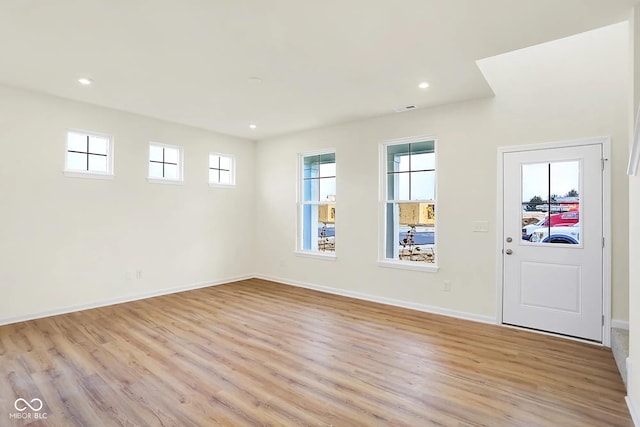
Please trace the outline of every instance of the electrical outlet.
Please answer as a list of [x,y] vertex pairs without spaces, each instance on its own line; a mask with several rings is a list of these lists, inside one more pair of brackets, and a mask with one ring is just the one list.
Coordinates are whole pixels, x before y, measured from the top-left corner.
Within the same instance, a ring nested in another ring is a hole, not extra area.
[[451,282],[449,280],[445,280],[444,282],[443,289],[446,292],[450,292],[451,290]]
[[143,271],[141,270],[137,270],[136,273],[136,279],[138,280],[142,279],[143,275]]

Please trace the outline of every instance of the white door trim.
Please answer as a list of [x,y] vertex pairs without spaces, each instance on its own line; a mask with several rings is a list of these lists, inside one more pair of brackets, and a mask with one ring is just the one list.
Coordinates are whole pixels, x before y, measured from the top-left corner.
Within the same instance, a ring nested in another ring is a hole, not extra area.
[[502,325],[503,321],[503,258],[502,254],[504,238],[503,233],[503,206],[504,200],[503,185],[504,153],[549,149],[601,144],[604,158],[608,160],[604,161],[603,182],[603,199],[602,203],[603,209],[603,233],[605,244],[603,251],[603,311],[604,321],[602,334],[603,340],[602,345],[610,348],[611,320],[611,213],[611,170],[610,166],[611,146],[610,137],[595,137],[589,138],[536,144],[499,147],[497,154],[498,159],[497,180],[496,255],[496,277],[497,293],[496,318],[497,324]]

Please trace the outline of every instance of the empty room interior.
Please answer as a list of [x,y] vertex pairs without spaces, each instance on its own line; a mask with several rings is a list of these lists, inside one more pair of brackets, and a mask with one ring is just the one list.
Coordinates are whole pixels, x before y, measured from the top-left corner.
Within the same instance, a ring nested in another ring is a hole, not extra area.
[[638,106],[640,102],[640,5],[634,0],[544,0],[262,1],[75,1],[0,0],[0,179],[0,426],[431,426],[640,426],[640,221]]

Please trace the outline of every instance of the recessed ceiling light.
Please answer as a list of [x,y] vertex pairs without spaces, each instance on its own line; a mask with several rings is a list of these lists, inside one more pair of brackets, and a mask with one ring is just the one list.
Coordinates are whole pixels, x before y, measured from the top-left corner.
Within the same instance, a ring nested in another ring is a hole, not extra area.
[[418,87],[421,89],[425,89],[429,87],[429,83],[427,82],[423,82],[419,83]]
[[255,124],[251,124],[250,123],[249,128],[254,129],[258,128],[257,127],[257,125]]
[[87,78],[79,78],[78,81],[81,85],[87,86],[92,84],[93,81],[91,79]]

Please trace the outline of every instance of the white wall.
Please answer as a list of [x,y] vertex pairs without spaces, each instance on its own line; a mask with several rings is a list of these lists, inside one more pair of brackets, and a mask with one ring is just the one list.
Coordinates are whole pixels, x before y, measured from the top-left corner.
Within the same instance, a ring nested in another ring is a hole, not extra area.
[[[492,318],[496,316],[496,188],[497,148],[501,146],[537,143],[597,136],[611,136],[613,149],[613,223],[615,240],[613,244],[613,319],[628,319],[627,289],[628,275],[627,225],[628,221],[628,186],[624,171],[628,140],[627,94],[628,64],[628,26],[624,23],[580,36],[494,58],[483,65],[496,94],[495,98],[450,105],[310,131],[257,143],[257,191],[260,210],[257,220],[257,272],[266,277],[332,288],[340,292],[361,294],[469,314],[473,317]],[[437,137],[438,175],[438,254],[440,270],[437,274],[377,267],[378,221],[378,145],[385,140],[416,135],[433,135]],[[296,213],[296,153],[329,147],[336,147],[338,166],[336,234],[337,258],[335,262],[294,256]],[[489,220],[490,233],[472,233],[473,220]],[[443,280],[451,280],[452,292],[443,292]]]
[[[0,150],[2,154],[0,204],[0,324],[78,306],[97,304],[248,275],[253,272],[254,143],[184,126],[3,86],[0,90]],[[75,128],[111,134],[115,141],[115,179],[111,181],[63,177],[66,128]],[[185,157],[184,185],[159,185],[146,182],[149,141],[183,146]],[[238,171],[236,189],[208,188],[208,154],[211,150],[236,155]],[[136,270],[142,270],[142,279],[136,279]]]
[[[627,386],[628,390],[628,403],[636,424],[640,426],[640,262],[640,221],[640,175],[629,178],[629,257],[630,261],[629,280],[629,319],[630,349]],[[633,135],[635,115],[640,101],[640,7],[635,7],[632,13],[631,20],[631,47],[630,51],[633,59],[632,65],[631,94],[629,135]]]

